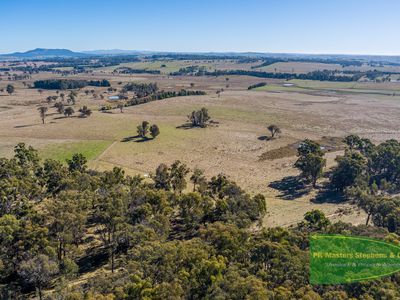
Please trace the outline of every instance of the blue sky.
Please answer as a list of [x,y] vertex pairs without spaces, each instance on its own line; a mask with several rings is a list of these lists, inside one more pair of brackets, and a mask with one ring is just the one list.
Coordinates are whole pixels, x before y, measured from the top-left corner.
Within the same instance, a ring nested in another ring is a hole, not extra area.
[[229,0],[136,0],[28,0],[0,0],[0,53],[23,51],[39,47],[44,48],[66,48],[74,50],[117,49],[175,51],[235,51],[307,53],[382,54],[391,55],[400,55],[400,41],[399,37],[400,25],[400,1],[396,0]]

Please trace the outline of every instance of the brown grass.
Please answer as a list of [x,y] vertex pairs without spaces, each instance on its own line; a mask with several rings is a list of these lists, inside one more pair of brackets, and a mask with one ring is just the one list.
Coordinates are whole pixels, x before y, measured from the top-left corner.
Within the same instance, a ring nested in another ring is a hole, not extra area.
[[[15,144],[22,141],[32,145],[42,151],[57,148],[61,158],[64,144],[81,145],[85,148],[97,141],[104,141],[106,151],[94,157],[89,163],[90,167],[100,170],[121,166],[130,174],[150,174],[161,162],[170,163],[178,159],[192,168],[196,166],[204,169],[207,177],[223,172],[251,193],[262,193],[266,196],[269,214],[265,221],[267,226],[288,225],[302,219],[304,213],[313,208],[318,208],[335,218],[361,223],[364,216],[355,211],[351,216],[334,213],[345,204],[315,203],[310,201],[316,196],[315,192],[290,200],[281,199],[279,190],[268,187],[271,182],[278,181],[288,176],[296,176],[299,172],[292,166],[296,159],[296,143],[306,138],[313,139],[328,147],[328,168],[334,165],[334,159],[341,149],[341,138],[352,132],[377,142],[392,138],[400,139],[399,127],[400,97],[371,94],[341,94],[323,93],[310,90],[306,93],[294,92],[247,91],[247,86],[264,80],[242,76],[229,76],[229,86],[218,98],[215,91],[226,86],[225,77],[175,77],[147,75],[134,76],[128,75],[115,76],[95,71],[91,79],[109,79],[114,87],[119,88],[118,82],[155,82],[164,90],[189,88],[192,81],[197,89],[206,90],[208,94],[204,96],[182,97],[126,108],[122,114],[117,109],[106,114],[96,110],[107,101],[86,96],[83,89],[79,92],[78,101],[74,108],[77,112],[81,105],[87,105],[95,111],[90,118],[62,118],[50,106],[46,120],[46,124],[42,126],[37,109],[38,104],[47,105],[44,101],[48,95],[55,95],[55,91],[46,91],[41,95],[34,89],[27,89],[19,82],[10,82],[16,86],[16,95],[0,94],[0,155],[10,157]],[[176,128],[185,122],[188,113],[203,106],[208,108],[213,119],[219,122],[218,126],[202,129],[191,129],[187,130]],[[137,124],[144,120],[158,124],[162,133],[157,139],[141,143],[133,142],[121,142],[123,138],[135,135]],[[266,124],[277,124],[283,131],[281,137],[270,141],[260,140],[259,137],[267,135]],[[39,78],[58,77],[47,73],[33,75],[31,82]],[[106,92],[104,88],[94,88],[97,94]],[[77,75],[70,78],[84,78],[88,75]],[[6,86],[9,82],[2,80],[0,87]],[[269,83],[281,84],[276,80],[268,80]],[[386,83],[378,87],[386,88]],[[368,87],[375,88],[376,84]]]

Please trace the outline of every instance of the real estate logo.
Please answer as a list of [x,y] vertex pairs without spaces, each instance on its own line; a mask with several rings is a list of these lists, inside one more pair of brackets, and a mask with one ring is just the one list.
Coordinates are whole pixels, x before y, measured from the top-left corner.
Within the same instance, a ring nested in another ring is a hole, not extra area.
[[339,284],[371,280],[398,272],[400,272],[400,246],[395,245],[381,240],[364,237],[336,235],[322,235],[318,234],[310,236],[310,280],[311,284]]

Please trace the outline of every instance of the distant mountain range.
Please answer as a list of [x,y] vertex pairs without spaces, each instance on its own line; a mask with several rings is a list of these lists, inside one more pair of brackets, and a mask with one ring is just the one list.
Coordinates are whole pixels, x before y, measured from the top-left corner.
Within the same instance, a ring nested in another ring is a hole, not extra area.
[[24,52],[17,52],[6,54],[0,54],[0,60],[11,60],[42,59],[58,57],[73,58],[96,56],[130,55],[179,55],[192,54],[201,55],[224,56],[262,57],[271,57],[285,59],[350,59],[380,62],[391,62],[400,63],[400,56],[388,56],[366,55],[314,54],[279,53],[244,52],[177,52],[155,51],[125,50],[118,49],[104,50],[98,50],[75,52],[68,49],[53,49],[37,48]]
[[6,54],[1,54],[0,57],[4,59],[26,59],[39,58],[62,57],[79,57],[88,56],[88,54],[78,52],[74,52],[70,50],[66,49],[51,49],[38,48],[24,52],[17,52]]
[[131,50],[111,49],[109,50],[96,50],[86,51],[82,51],[82,53],[92,55],[128,55],[147,54],[152,54],[156,52],[147,51]]

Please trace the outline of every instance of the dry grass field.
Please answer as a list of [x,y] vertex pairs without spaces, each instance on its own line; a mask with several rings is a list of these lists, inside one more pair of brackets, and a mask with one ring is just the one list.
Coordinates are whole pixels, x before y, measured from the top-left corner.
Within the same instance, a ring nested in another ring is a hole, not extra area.
[[[328,168],[333,167],[335,156],[341,153],[340,138],[350,133],[366,137],[378,142],[392,138],[400,139],[400,83],[344,83],[309,81],[291,81],[294,85],[290,87],[283,86],[283,81],[241,76],[230,76],[228,81],[223,77],[171,77],[167,75],[112,75],[109,69],[94,70],[92,75],[68,76],[72,78],[109,79],[113,87],[118,88],[128,82],[157,82],[161,89],[168,90],[190,89],[190,84],[194,82],[194,89],[205,90],[208,95],[200,96],[177,97],[125,108],[122,114],[118,109],[103,114],[99,109],[110,95],[105,88],[83,88],[79,91],[75,111],[85,104],[93,110],[93,114],[87,118],[70,117],[66,118],[56,112],[56,108],[49,106],[46,118],[46,124],[42,124],[37,109],[38,105],[46,105],[45,98],[50,95],[55,95],[55,91],[45,91],[41,94],[35,89],[28,89],[19,82],[0,81],[0,89],[11,83],[16,87],[16,92],[10,96],[4,92],[0,94],[0,156],[11,156],[14,145],[23,141],[38,149],[42,158],[51,158],[63,161],[74,153],[81,152],[90,160],[90,168],[102,170],[120,166],[129,174],[140,174],[147,177],[161,162],[170,163],[179,159],[192,168],[197,167],[204,169],[208,178],[222,172],[252,193],[261,192],[267,197],[268,215],[265,219],[265,226],[281,225],[288,226],[302,219],[304,213],[313,208],[321,209],[333,219],[339,219],[357,224],[365,222],[365,214],[346,203],[337,203],[337,199],[324,195],[322,191],[298,190],[291,180],[299,172],[293,167],[296,152],[293,145],[306,138],[318,140],[324,145],[331,146],[333,150],[327,153]],[[178,127],[185,123],[190,112],[206,106],[216,124],[203,129],[182,129]],[[161,133],[157,139],[144,142],[123,142],[124,138],[136,135],[136,127],[143,119],[159,126]],[[282,130],[280,137],[272,140],[266,140],[267,131],[266,124],[277,124]],[[247,91],[247,86],[266,80],[268,85],[259,89]],[[51,78],[59,75],[41,73],[26,82],[32,82],[40,78]],[[105,96],[103,100],[84,93],[88,89]],[[183,66],[175,62],[166,62],[169,71]],[[215,92],[222,87],[224,91],[219,98]]]

